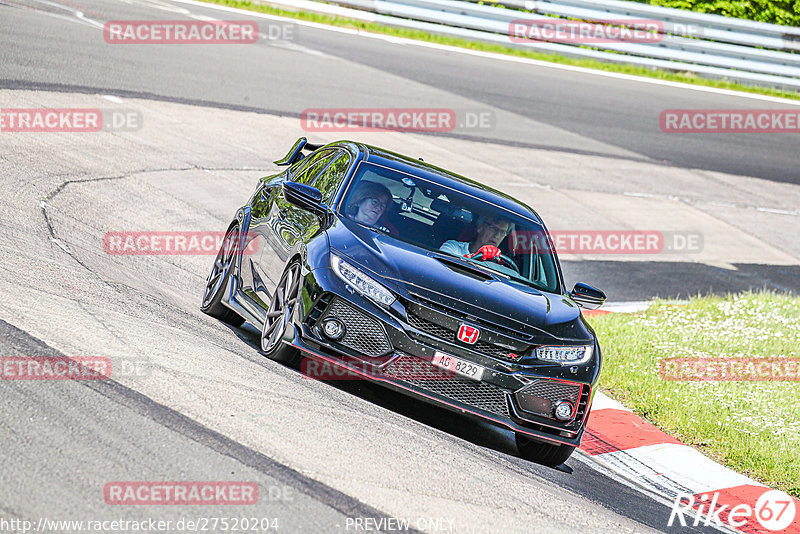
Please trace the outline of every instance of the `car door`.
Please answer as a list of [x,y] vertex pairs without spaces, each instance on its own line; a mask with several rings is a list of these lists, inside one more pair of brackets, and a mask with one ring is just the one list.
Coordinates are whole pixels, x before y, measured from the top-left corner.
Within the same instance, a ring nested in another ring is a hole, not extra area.
[[260,306],[266,306],[258,295],[264,287],[273,285],[273,280],[270,274],[258,268],[261,263],[261,258],[269,240],[270,228],[270,214],[276,199],[276,195],[280,193],[280,189],[274,185],[285,181],[285,174],[280,176],[262,179],[250,203],[250,213],[251,217],[245,250],[249,252],[242,255],[240,274],[241,286],[242,291]]
[[[339,149],[319,160],[317,164],[311,164],[293,177],[295,181],[316,187],[322,194],[322,201],[328,204],[345,175],[352,159],[347,150]],[[319,232],[319,221],[317,217],[308,211],[295,207],[286,202],[281,196],[276,202],[279,212],[282,212],[279,239],[288,252],[282,259],[284,264],[289,254],[296,250],[300,242],[306,243]]]
[[251,204],[251,231],[258,242],[258,251],[250,260],[252,286],[242,289],[261,306],[266,306],[281,275],[286,262],[303,236],[318,230],[319,224],[315,216],[286,202],[282,193],[282,185],[287,180],[296,181],[310,185],[321,171],[336,158],[339,152],[336,148],[320,150],[298,163],[276,179],[265,182]]

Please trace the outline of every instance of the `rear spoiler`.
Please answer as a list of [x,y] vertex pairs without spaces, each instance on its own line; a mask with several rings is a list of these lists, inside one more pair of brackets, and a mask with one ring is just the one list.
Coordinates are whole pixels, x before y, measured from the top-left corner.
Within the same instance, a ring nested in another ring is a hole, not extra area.
[[285,166],[292,165],[304,158],[302,151],[305,150],[313,152],[325,145],[318,145],[309,143],[305,137],[301,137],[296,142],[284,158],[275,161],[274,163],[279,166]]

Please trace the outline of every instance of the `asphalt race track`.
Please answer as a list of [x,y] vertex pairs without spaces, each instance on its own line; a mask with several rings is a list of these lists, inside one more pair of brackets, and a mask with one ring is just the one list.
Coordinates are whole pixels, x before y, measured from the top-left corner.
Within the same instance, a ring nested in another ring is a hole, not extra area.
[[[373,526],[392,532],[395,519],[409,519],[411,529],[433,532],[711,532],[708,527],[666,528],[670,506],[597,469],[587,457],[576,453],[560,471],[519,459],[511,434],[359,382],[319,383],[259,355],[255,328],[231,329],[199,312],[200,295],[214,255],[117,255],[106,252],[102,238],[112,231],[223,231],[256,182],[301,134],[317,142],[349,137],[420,157],[513,194],[537,209],[552,231],[645,230],[701,237],[702,247],[649,254],[570,254],[561,256],[568,284],[583,280],[606,290],[611,303],[764,287],[795,292],[800,284],[796,134],[666,135],[658,130],[658,113],[667,108],[788,108],[788,104],[506,61],[267,19],[254,19],[265,36],[277,25],[283,37],[246,45],[107,45],[101,25],[108,20],[247,18],[240,14],[169,0],[84,1],[0,1],[0,108],[94,108],[130,111],[141,120],[134,129],[78,133],[24,133],[0,131],[0,295],[0,353],[4,356],[104,356],[114,363],[111,381],[0,381],[0,520],[28,520],[41,531],[74,532],[79,526],[53,526],[44,520],[170,520],[165,532],[180,532],[179,522],[245,517],[278,521],[279,532],[357,532]],[[305,108],[394,107],[451,108],[459,114],[489,113],[493,125],[432,134],[388,132],[330,133],[304,131],[298,118]],[[108,483],[128,481],[246,481],[259,484],[258,504],[221,506],[109,505],[102,492]]]

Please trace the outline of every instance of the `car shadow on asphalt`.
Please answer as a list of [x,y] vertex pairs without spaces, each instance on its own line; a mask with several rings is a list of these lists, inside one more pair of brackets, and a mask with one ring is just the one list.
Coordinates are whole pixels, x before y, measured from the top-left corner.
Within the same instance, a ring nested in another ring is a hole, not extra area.
[[[520,473],[553,483],[599,503],[610,510],[624,515],[656,530],[676,534],[700,533],[710,531],[701,527],[665,527],[669,514],[669,508],[632,487],[600,473],[586,461],[574,455],[563,465],[552,468],[521,458],[516,448],[513,432],[483,422],[474,418],[434,406],[365,380],[320,381],[326,385],[442,432],[454,440],[460,439],[479,447],[495,451]],[[260,331],[247,323],[240,328],[228,327],[235,335],[253,350],[245,358],[268,368],[280,368],[307,378],[301,372],[301,366],[289,367],[268,359],[260,353]]]
[[[471,416],[454,412],[422,401],[366,380],[359,379],[337,380],[312,379],[320,382],[425,425],[469,442],[475,445],[520,458],[516,446],[513,432],[484,422]],[[253,326],[246,323],[241,327],[237,328],[226,325],[238,338],[254,349],[253,359],[264,365],[282,365],[263,356],[260,352],[260,332]],[[572,469],[565,464],[552,469],[571,474]],[[294,366],[291,370],[307,378],[311,378],[301,372],[301,366]],[[543,469],[547,466],[536,464]]]

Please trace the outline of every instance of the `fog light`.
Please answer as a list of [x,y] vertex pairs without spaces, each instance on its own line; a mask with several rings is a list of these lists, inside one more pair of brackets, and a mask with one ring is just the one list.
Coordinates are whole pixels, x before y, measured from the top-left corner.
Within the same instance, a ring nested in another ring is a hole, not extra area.
[[322,330],[325,336],[333,340],[339,340],[344,336],[345,332],[345,328],[343,323],[339,319],[335,318],[326,318],[322,323]]
[[557,420],[563,421],[567,421],[572,418],[574,409],[572,404],[567,401],[560,401],[555,404],[554,414]]

